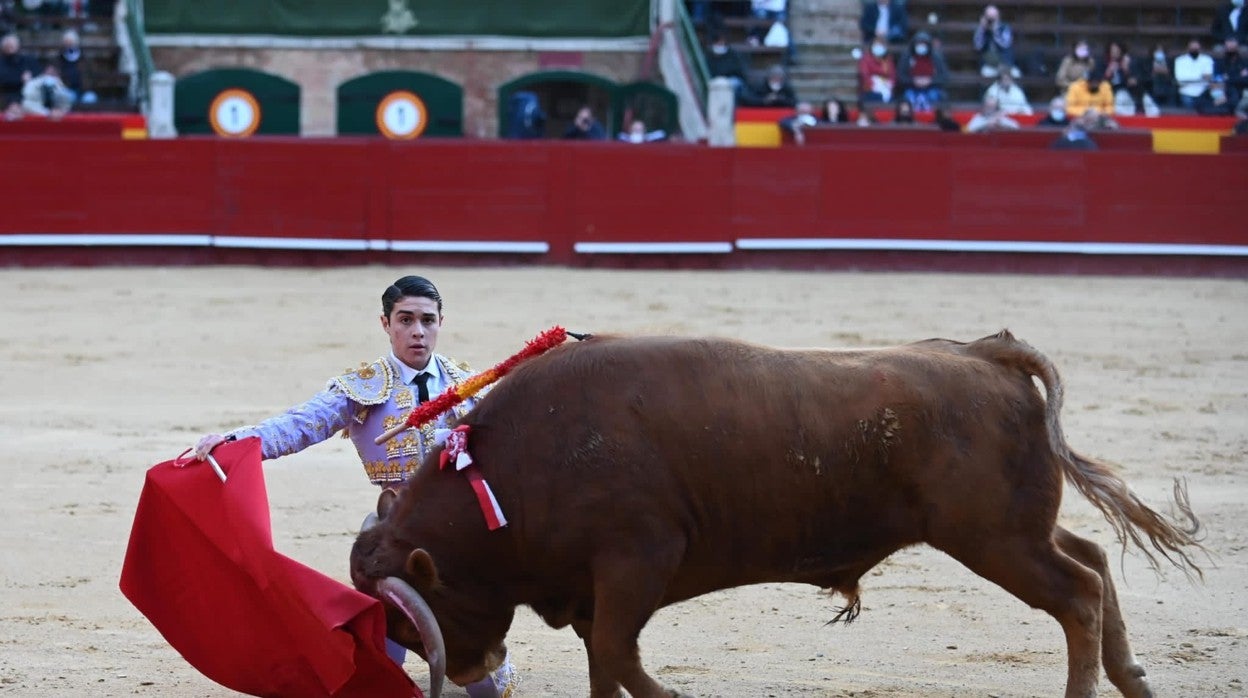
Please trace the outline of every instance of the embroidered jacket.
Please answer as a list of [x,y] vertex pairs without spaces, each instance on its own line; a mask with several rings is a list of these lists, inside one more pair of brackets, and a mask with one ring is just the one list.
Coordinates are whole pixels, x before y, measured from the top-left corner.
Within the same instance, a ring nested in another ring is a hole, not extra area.
[[[445,427],[452,418],[462,417],[475,405],[476,399],[467,399],[439,418],[419,429],[407,430],[385,444],[377,445],[373,440],[382,432],[403,422],[417,402],[412,386],[401,384],[400,371],[388,355],[349,371],[330,380],[324,389],[307,401],[256,425],[235,430],[230,433],[237,438],[256,436],[261,438],[263,458],[271,459],[294,453],[327,439],[340,430],[353,441],[368,478],[375,484],[401,482],[419,466],[427,452],[433,448],[435,429]],[[473,374],[440,354],[433,358],[449,385],[460,383]]]

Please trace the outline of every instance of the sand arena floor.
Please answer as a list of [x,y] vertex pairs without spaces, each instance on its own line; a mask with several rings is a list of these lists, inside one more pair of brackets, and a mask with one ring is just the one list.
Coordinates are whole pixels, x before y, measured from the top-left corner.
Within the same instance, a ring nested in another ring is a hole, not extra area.
[[[1165,509],[1172,477],[1185,477],[1215,555],[1200,586],[1176,572],[1156,577],[1137,553],[1113,559],[1129,636],[1160,697],[1243,695],[1248,663],[1248,283],[1221,280],[924,274],[585,271],[557,269],[358,268],[311,270],[218,267],[0,271],[0,357],[3,361],[0,478],[3,525],[0,529],[0,695],[227,696],[180,658],[117,590],[122,557],[145,469],[182,451],[201,434],[259,420],[314,394],[332,374],[387,350],[377,319],[380,291],[403,273],[426,273],[448,299],[439,350],[483,369],[509,355],[538,331],[556,323],[575,330],[723,335],[782,346],[864,347],[939,336],[968,341],[1006,327],[1053,358],[1066,381],[1065,429],[1073,448],[1121,464],[1128,481],[1148,502]],[[697,696],[1059,696],[1066,673],[1060,626],[933,550],[913,549],[894,555],[865,578],[863,616],[850,627],[826,626],[839,601],[802,586],[764,585],[706,596],[659,612],[641,636],[643,661],[658,679]],[[376,499],[348,443],[338,439],[266,465],[277,549],[343,581],[354,531]],[[529,696],[586,695],[588,684],[583,649],[571,629],[554,631],[522,609],[508,639]],[[1061,522],[1116,551],[1110,528],[1087,503],[1068,490]],[[407,667],[423,682],[422,667],[410,661]]]

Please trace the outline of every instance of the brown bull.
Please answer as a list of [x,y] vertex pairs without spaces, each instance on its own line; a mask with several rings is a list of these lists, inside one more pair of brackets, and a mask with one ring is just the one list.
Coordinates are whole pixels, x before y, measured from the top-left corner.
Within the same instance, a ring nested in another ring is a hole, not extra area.
[[926,542],[1061,623],[1068,645],[1067,697],[1095,695],[1101,661],[1112,683],[1127,697],[1151,696],[1145,672],[1132,655],[1103,549],[1056,525],[1064,477],[1103,512],[1122,540],[1198,574],[1186,550],[1198,549],[1197,523],[1176,483],[1176,498],[1188,525],[1171,524],[1139,500],[1109,466],[1070,451],[1058,421],[1063,389],[1053,364],[1032,347],[1003,332],[971,343],[932,340],[895,348],[857,351],[779,350],[719,339],[599,338],[560,347],[516,369],[463,420],[471,426],[470,450],[510,523],[491,533],[465,477],[428,461],[398,495],[382,494],[377,524],[361,532],[351,554],[351,571],[356,586],[391,603],[389,636],[429,658],[437,686],[443,659],[447,677],[461,685],[478,679],[500,661],[516,605],[528,604],[552,627],[571,625],[585,643],[593,697],[615,696],[621,686],[635,697],[667,695],[640,663],[637,638],[656,609],[712,591],[762,582],[800,582],[838,591],[850,601],[837,617],[850,620],[859,610],[859,579],[900,548]]

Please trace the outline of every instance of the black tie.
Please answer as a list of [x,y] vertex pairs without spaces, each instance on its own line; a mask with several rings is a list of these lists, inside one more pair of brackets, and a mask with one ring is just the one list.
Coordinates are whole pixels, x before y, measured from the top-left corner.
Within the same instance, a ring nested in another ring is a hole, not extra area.
[[417,388],[418,392],[418,404],[426,402],[430,399],[427,383],[430,377],[429,373],[421,372],[414,377],[413,381]]

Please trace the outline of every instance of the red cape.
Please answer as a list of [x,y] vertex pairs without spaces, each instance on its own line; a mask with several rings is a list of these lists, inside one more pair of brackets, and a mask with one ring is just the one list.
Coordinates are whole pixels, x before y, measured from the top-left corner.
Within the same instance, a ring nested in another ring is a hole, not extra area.
[[267,495],[262,471],[259,439],[252,438],[219,446],[213,454],[229,479],[222,484],[208,463],[195,461],[179,469],[170,460],[149,468],[139,501],[121,575],[120,589],[188,662],[213,681],[234,690],[256,696],[422,697],[419,687],[385,655],[385,615],[380,602],[273,550]]

